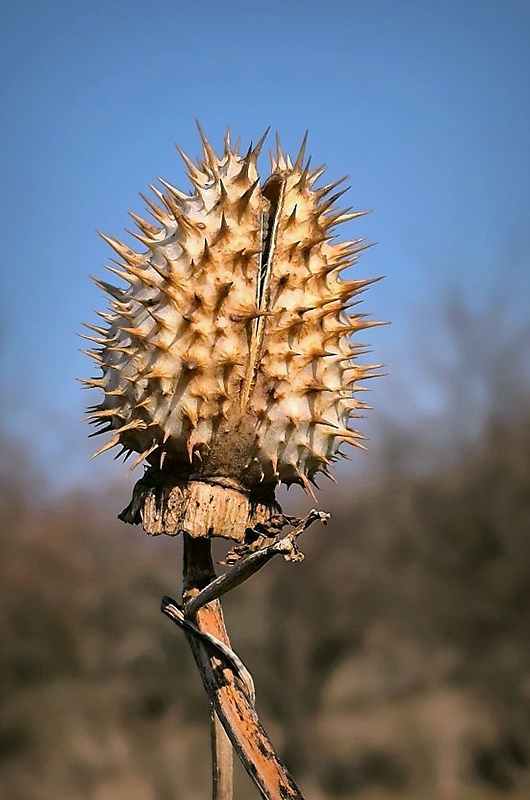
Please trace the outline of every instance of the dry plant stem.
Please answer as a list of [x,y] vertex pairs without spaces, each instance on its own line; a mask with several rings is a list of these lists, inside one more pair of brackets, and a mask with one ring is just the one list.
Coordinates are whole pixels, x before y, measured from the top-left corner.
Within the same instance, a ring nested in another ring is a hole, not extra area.
[[224,574],[213,580],[201,591],[189,599],[184,608],[185,615],[188,619],[192,619],[200,608],[235,588],[248,579],[258,571],[276,555],[283,555],[286,560],[293,561],[301,560],[303,556],[298,552],[296,544],[297,539],[313,522],[319,521],[326,525],[330,517],[328,513],[312,509],[289,534],[243,558]]
[[243,663],[229,645],[204,630],[199,630],[195,624],[185,618],[181,607],[171,597],[165,596],[162,600],[161,608],[162,612],[188,633],[206,643],[210,654],[218,655],[225,665],[228,665],[243,682],[247,694],[253,705],[255,702],[255,691],[253,679]]
[[[191,634],[186,634],[202,678],[206,690],[241,762],[265,800],[303,800],[301,793],[277,755],[260,722],[254,707],[250,701],[244,684],[233,671],[219,659],[210,655],[206,646]],[[196,621],[201,630],[215,631],[219,620],[216,609],[209,605],[199,610]]]
[[251,677],[237,656],[230,648],[219,601],[219,597],[242,583],[254,574],[275,555],[283,555],[286,560],[298,561],[303,558],[296,546],[297,537],[316,520],[326,523],[330,515],[313,509],[288,535],[243,558],[222,576],[215,579],[209,540],[193,538],[184,533],[184,612],[169,598],[163,598],[162,607],[163,612],[183,628],[197,663],[204,685],[217,714],[212,711],[212,735],[214,744],[213,787],[215,800],[230,800],[232,789],[226,742],[219,733],[220,720],[245,768],[266,800],[303,800],[301,793],[275,752],[259,720],[254,707],[254,689]]
[[[303,800],[303,796],[285,767],[278,757],[258,717],[246,682],[239,671],[222,654],[185,627],[186,634],[206,690],[241,762],[265,800]],[[189,573],[191,565],[195,565],[199,579],[185,585],[184,597],[187,619],[194,598],[206,588],[207,568],[205,546],[209,548],[209,541],[185,537],[185,575]],[[227,641],[219,600],[214,598],[205,601],[202,594],[199,608],[195,610],[193,622],[200,632],[212,635],[223,642]],[[260,560],[260,565],[232,585],[238,585],[270,559]]]
[[[212,755],[212,800],[233,800],[233,753],[231,743],[218,717],[213,703],[211,703],[210,716],[211,749]],[[210,540],[198,540],[190,547],[187,534],[183,534],[185,538],[184,553],[184,573],[183,577],[184,595],[183,599],[190,597],[215,576],[211,554]],[[229,648],[230,644],[226,630],[220,603],[216,602],[212,610],[215,614],[217,622],[215,633],[217,638]],[[188,634],[189,642],[192,637]]]

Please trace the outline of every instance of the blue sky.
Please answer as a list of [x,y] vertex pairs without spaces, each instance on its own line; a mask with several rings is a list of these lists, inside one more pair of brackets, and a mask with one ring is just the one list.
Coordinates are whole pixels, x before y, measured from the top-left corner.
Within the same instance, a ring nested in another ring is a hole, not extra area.
[[[71,480],[124,471],[120,464],[89,462],[85,431],[79,423],[87,396],[73,380],[92,370],[74,334],[105,304],[86,274],[102,274],[107,252],[95,229],[119,236],[130,223],[126,210],[144,210],[139,194],[159,175],[186,190],[184,167],[172,146],[177,142],[193,157],[200,149],[193,118],[197,117],[217,147],[227,125],[246,142],[257,139],[268,125],[279,132],[286,150],[295,150],[307,128],[314,163],[327,162],[330,180],[350,173],[349,206],[374,209],[374,214],[343,227],[345,239],[363,235],[379,244],[360,259],[358,275],[388,276],[366,295],[366,310],[393,324],[372,334],[376,360],[384,360],[393,377],[375,389],[373,403],[387,408],[399,402],[399,378],[410,374],[413,348],[435,347],[441,298],[453,290],[473,309],[488,306],[493,291],[504,291],[512,320],[526,319],[530,291],[530,5],[524,2],[413,2],[385,0],[337,2],[178,2],[174,0],[75,3],[53,0],[43,3],[20,1],[3,11],[1,96],[5,122],[0,133],[3,315],[0,324],[4,378],[4,428],[15,435],[22,432],[50,471]],[[418,387],[427,405],[437,403],[431,386]]]

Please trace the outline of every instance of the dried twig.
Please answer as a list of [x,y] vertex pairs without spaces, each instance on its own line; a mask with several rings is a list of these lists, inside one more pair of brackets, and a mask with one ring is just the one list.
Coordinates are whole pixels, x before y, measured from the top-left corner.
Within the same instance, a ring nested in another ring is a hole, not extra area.
[[[212,762],[212,800],[233,800],[233,752],[231,743],[217,714],[214,704],[211,700],[210,719]],[[187,599],[196,594],[200,587],[208,584],[216,576],[211,555],[211,541],[207,539],[194,539],[187,534],[183,534],[184,545],[183,564],[183,598]],[[206,615],[203,633],[213,641],[222,652],[225,647],[227,653],[231,652],[230,644],[224,621],[220,603],[215,602],[210,605],[210,614]],[[192,647],[194,636],[190,635],[190,629],[183,625],[188,641]],[[171,617],[177,622],[181,619],[179,613]],[[180,611],[180,606],[175,604],[176,611]],[[200,630],[192,625],[193,630]],[[163,611],[165,605],[163,600]]]
[[297,524],[293,531],[283,537],[264,547],[241,558],[234,566],[221,576],[215,579],[185,604],[184,613],[188,619],[192,619],[200,608],[215,599],[219,599],[223,595],[232,590],[251,577],[276,555],[283,555],[286,561],[301,561],[304,557],[297,547],[297,539],[313,522],[319,521],[326,525],[330,517],[329,513],[312,509],[306,517],[296,520]]
[[245,691],[251,703],[255,703],[255,690],[253,680],[248,670],[239,657],[227,644],[206,631],[200,629],[184,616],[181,606],[172,598],[165,596],[162,600],[161,609],[164,614],[170,618],[187,633],[195,637],[205,644],[211,656],[221,659],[234,673],[241,680]]
[[[163,598],[162,611],[184,629],[206,690],[219,719],[245,769],[265,800],[303,800],[302,794],[276,753],[261,723],[254,707],[254,688],[250,674],[228,643],[219,598],[249,578],[276,555],[283,555],[287,561],[300,561],[303,557],[297,546],[297,539],[304,530],[315,521],[327,522],[330,515],[313,509],[308,516],[298,521],[293,531],[260,549],[245,556],[223,575],[208,582],[208,577],[213,571],[208,540],[198,540],[185,536],[185,600],[183,608],[170,598]],[[216,774],[214,757],[214,797],[221,800],[229,796],[229,781],[221,774],[221,794],[216,786]],[[286,518],[284,524],[292,524],[294,520]]]

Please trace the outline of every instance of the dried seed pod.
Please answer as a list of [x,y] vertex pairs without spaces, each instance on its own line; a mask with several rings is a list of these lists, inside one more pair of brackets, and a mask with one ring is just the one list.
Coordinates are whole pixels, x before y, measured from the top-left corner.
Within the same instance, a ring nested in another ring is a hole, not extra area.
[[229,482],[236,490],[273,495],[277,483],[299,483],[308,491],[318,471],[327,475],[342,443],[360,445],[361,435],[347,426],[363,404],[354,397],[359,381],[373,374],[374,367],[357,364],[355,358],[362,349],[351,342],[351,334],[378,323],[368,322],[363,315],[346,313],[350,303],[372,280],[343,281],[339,272],[355,263],[365,245],[362,241],[334,242],[333,227],[366,212],[338,211],[335,205],[342,192],[332,193],[342,181],[316,189],[323,170],[304,163],[305,139],[294,163],[277,148],[269,177],[263,183],[257,172],[257,159],[264,139],[242,156],[226,137],[224,153],[218,158],[202,131],[203,154],[197,165],[183,154],[193,189],[189,196],[162,180],[164,192],[154,189],[158,202],[147,201],[155,224],[134,215],[144,252],[137,252],[114,238],[103,237],[119,257],[108,269],[128,284],[123,290],[98,279],[97,283],[110,297],[110,314],[101,314],[109,328],[91,327],[98,350],[90,351],[103,375],[85,383],[103,390],[105,396],[88,417],[112,437],[97,453],[119,445],[123,454],[136,454],[133,466],[145,460],[166,475],[177,475],[183,487],[188,482]]

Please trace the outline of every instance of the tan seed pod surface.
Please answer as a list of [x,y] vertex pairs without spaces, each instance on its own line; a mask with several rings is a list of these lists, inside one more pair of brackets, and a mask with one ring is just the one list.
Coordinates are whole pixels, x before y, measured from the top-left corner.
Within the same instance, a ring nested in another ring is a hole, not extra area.
[[162,180],[163,192],[155,188],[156,202],[147,200],[154,223],[133,215],[139,229],[140,253],[115,239],[104,237],[120,258],[107,268],[125,282],[125,289],[95,280],[110,297],[110,312],[100,314],[107,326],[88,326],[95,334],[93,356],[102,376],[84,381],[86,386],[104,390],[103,402],[91,408],[90,420],[112,437],[98,452],[121,445],[121,454],[137,454],[135,462],[173,468],[194,476],[222,476],[250,489],[259,484],[298,483],[309,489],[317,472],[328,473],[342,443],[360,445],[361,435],[347,424],[364,406],[355,396],[361,380],[372,375],[375,368],[356,363],[363,347],[352,342],[351,335],[376,323],[367,321],[364,315],[346,313],[349,306],[372,280],[342,280],[340,272],[354,264],[365,246],[361,240],[336,242],[333,227],[363,214],[337,210],[336,183],[316,188],[324,168],[311,169],[304,161],[305,141],[294,163],[277,148],[269,177],[263,182],[257,172],[257,160],[264,139],[242,156],[227,135],[223,154],[218,158],[202,131],[203,158],[196,165],[183,154],[193,191],[189,196]]

